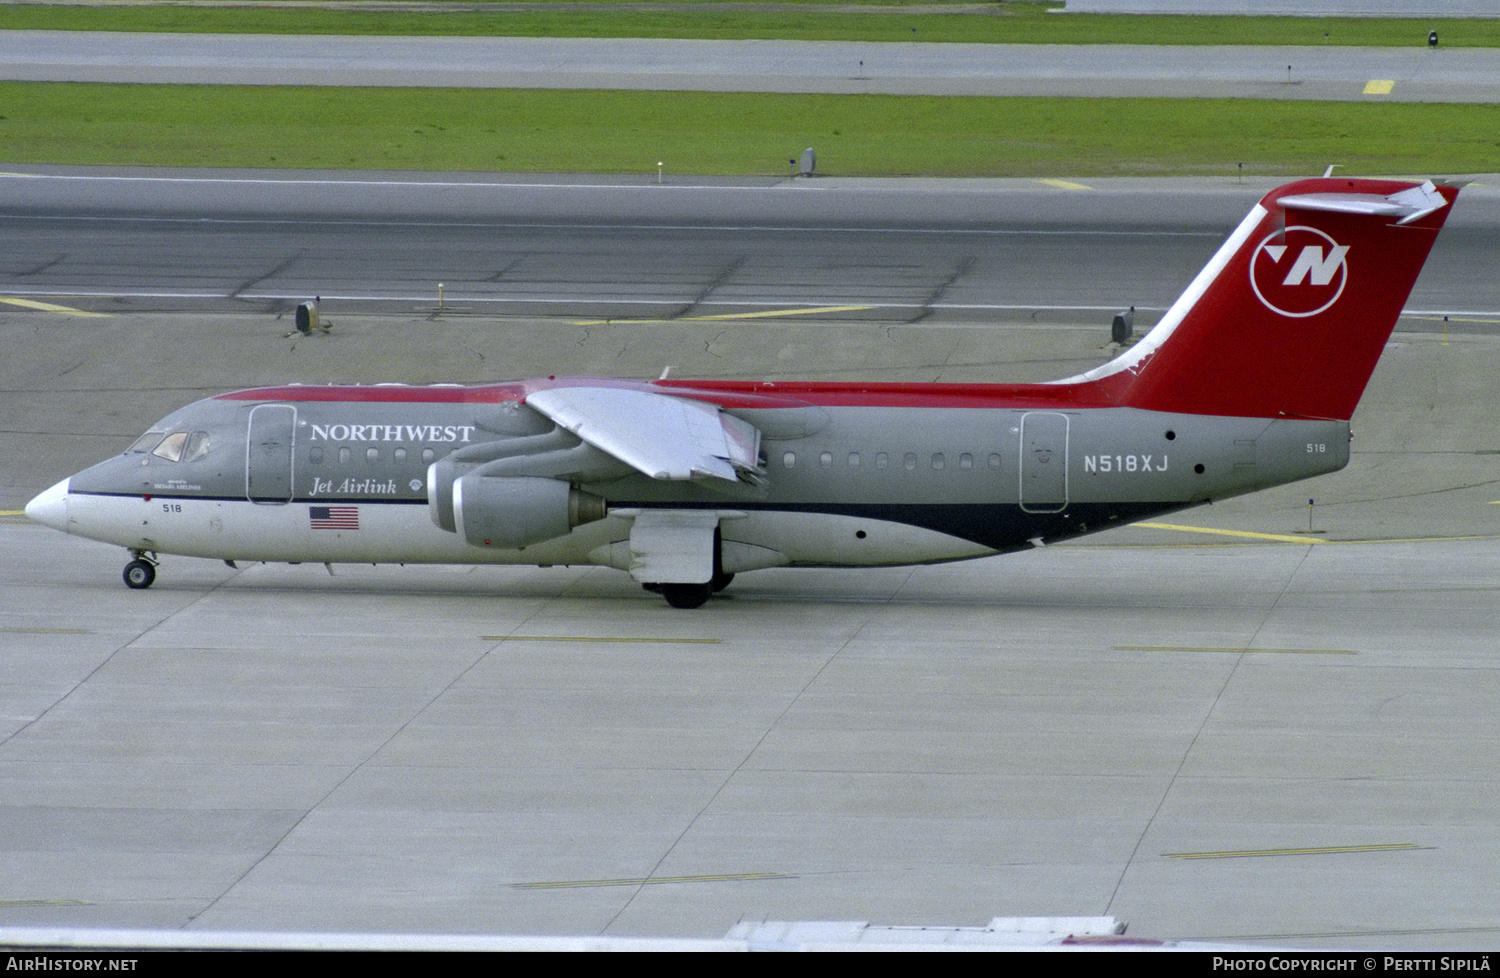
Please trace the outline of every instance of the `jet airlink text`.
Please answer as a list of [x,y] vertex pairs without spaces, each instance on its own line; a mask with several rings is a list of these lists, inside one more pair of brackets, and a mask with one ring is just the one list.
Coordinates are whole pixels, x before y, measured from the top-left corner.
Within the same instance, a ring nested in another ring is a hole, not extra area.
[[344,479],[336,489],[332,480],[314,479],[314,484],[310,496],[316,496],[320,494],[350,495],[354,494],[375,495],[397,495],[397,487],[394,480],[380,480],[366,479],[360,480]]
[[314,440],[341,442],[360,441],[443,442],[471,442],[476,426],[460,425],[418,425],[340,424],[324,425],[315,423],[310,425]]

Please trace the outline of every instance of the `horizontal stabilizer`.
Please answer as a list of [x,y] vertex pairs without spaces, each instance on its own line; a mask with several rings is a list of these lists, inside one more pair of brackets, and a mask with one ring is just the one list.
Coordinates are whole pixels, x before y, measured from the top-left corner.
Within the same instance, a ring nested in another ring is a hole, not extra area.
[[1368,193],[1312,193],[1292,195],[1280,198],[1279,202],[1283,208],[1349,214],[1398,217],[1397,224],[1408,224],[1447,206],[1447,201],[1430,180],[1421,185],[1388,195]]
[[600,387],[557,387],[530,393],[525,403],[582,439],[654,479],[683,481],[706,477],[736,482],[758,471],[760,433],[754,426],[724,413],[713,404],[630,388]]

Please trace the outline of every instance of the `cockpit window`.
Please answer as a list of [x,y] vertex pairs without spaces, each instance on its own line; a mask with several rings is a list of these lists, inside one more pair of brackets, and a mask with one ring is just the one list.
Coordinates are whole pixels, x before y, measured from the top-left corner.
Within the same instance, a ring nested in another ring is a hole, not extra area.
[[152,454],[167,460],[176,462],[181,460],[184,447],[188,437],[188,432],[176,432],[169,435],[153,450]]
[[209,433],[200,431],[190,432],[181,431],[168,434],[157,431],[142,436],[131,449],[132,453],[150,451],[152,455],[171,462],[194,461],[206,455],[209,449]]
[[183,461],[190,462],[196,461],[208,453],[209,447],[209,439],[207,432],[196,431],[190,433],[184,450]]
[[159,444],[164,437],[166,433],[159,430],[145,432],[128,450],[128,453],[142,453],[149,452]]

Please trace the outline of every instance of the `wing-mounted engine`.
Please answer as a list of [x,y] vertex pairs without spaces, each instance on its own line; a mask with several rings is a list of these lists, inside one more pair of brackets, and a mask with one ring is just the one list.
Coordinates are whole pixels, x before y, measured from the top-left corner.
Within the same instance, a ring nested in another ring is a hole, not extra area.
[[606,500],[575,487],[641,473],[657,480],[688,481],[739,492],[763,492],[764,474],[759,452],[760,430],[710,403],[630,388],[560,387],[530,393],[525,406],[554,422],[554,429],[466,446],[429,466],[428,497],[431,518],[441,529],[461,534],[473,546],[519,548],[567,534],[574,527],[605,518]]
[[605,504],[602,498],[573,488],[572,482],[615,479],[634,470],[560,428],[541,434],[508,438],[467,446],[430,465],[427,483],[430,515],[435,524],[446,531],[460,533],[474,546],[522,547],[566,534],[573,527],[604,518]]
[[472,546],[519,548],[565,535],[574,527],[605,518],[606,500],[574,488],[563,480],[541,477],[488,476],[480,472],[473,472],[457,480],[451,493],[457,530]]

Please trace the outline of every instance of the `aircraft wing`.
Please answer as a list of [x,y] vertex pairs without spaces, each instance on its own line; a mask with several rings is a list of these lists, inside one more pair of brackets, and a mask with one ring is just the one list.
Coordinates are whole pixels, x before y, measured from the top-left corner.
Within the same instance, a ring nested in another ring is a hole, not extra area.
[[707,477],[731,481],[752,481],[759,470],[760,433],[753,425],[723,412],[714,404],[637,389],[602,387],[557,387],[528,394],[525,403],[586,442],[655,479],[684,481]]

